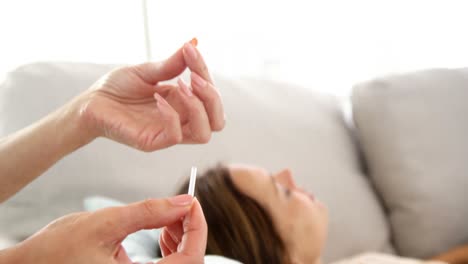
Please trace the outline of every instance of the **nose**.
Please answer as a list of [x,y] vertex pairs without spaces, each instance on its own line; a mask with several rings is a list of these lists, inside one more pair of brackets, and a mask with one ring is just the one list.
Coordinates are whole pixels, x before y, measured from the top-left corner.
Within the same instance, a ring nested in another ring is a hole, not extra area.
[[275,176],[276,180],[281,184],[291,189],[297,189],[297,187],[293,177],[290,169],[283,169]]

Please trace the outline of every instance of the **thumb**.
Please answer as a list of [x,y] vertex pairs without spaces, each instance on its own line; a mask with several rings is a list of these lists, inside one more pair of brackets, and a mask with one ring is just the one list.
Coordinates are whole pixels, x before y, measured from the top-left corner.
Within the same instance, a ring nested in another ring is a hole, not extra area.
[[95,212],[93,217],[99,231],[100,239],[109,242],[120,242],[128,235],[143,229],[151,229],[158,228],[172,224],[184,217],[190,210],[193,199],[190,195],[186,194],[164,199],[150,199],[125,206],[115,207],[103,209]]
[[159,261],[158,264],[181,263],[203,263],[203,260],[206,249],[208,228],[201,206],[197,199],[195,198],[190,211],[185,217],[183,221],[183,233],[180,244],[178,245],[177,252],[166,257]]
[[169,80],[174,78],[182,73],[187,67],[183,54],[183,49],[181,46],[175,53],[165,60],[158,62],[149,62],[132,66],[132,67],[140,78],[145,82],[151,85],[154,85],[161,81]]

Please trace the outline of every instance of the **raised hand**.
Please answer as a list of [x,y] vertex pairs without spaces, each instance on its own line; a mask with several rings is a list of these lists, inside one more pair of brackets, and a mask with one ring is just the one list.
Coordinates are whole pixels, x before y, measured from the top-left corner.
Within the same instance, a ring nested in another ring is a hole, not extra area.
[[[195,46],[193,42],[188,42],[167,60],[155,63],[148,63],[116,69],[96,82],[87,93],[83,94],[78,100],[79,113],[84,121],[86,129],[93,131],[94,136],[103,136],[144,151],[152,151],[180,143],[205,143],[209,141],[212,132],[221,130],[224,126],[224,113],[220,96],[214,85],[202,56]],[[161,82],[177,77],[188,67],[191,71],[191,84],[187,85],[180,78],[177,85]]]

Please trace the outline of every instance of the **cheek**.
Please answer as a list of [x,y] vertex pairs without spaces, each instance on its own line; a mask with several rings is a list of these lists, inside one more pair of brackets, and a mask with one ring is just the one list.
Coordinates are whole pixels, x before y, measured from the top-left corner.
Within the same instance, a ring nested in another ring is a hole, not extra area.
[[280,236],[285,242],[287,244],[297,244],[298,241],[307,242],[303,244],[320,246],[326,238],[327,230],[327,216],[326,209],[313,202],[307,197],[298,196],[291,201],[281,210],[277,210],[274,215],[273,219],[274,224],[277,229]]
[[294,225],[298,227],[303,230],[298,230],[302,236],[304,236],[309,240],[314,240],[318,242],[324,239],[326,235],[327,230],[327,226],[328,220],[326,208],[323,207],[316,202],[313,202],[309,200],[302,200],[302,206],[296,209],[302,214],[298,218],[297,223]]
[[305,202],[298,202],[288,208],[288,210],[284,212],[283,220],[281,224],[280,233],[281,238],[284,240],[287,249],[297,255],[302,259],[307,259],[320,257],[323,248],[325,243],[326,235],[326,219],[321,211],[313,204],[309,201]]
[[325,245],[327,234],[327,215],[323,208],[319,208],[316,204],[311,204],[313,205],[306,208],[302,208],[303,214],[300,221],[295,224],[296,229],[294,234],[296,235],[295,240],[301,243],[296,243],[295,247],[298,253],[306,259],[315,259],[320,257],[323,249]]
[[309,220],[310,226],[310,235],[309,242],[311,238],[312,239],[311,243],[313,244],[313,250],[316,254],[320,254],[325,245],[328,231],[328,216],[327,211],[324,207],[316,206],[312,210],[309,216],[310,222]]
[[291,241],[304,241],[305,238],[308,242],[310,238],[315,239],[322,228],[320,227],[322,222],[320,212],[312,205],[310,201],[306,201],[299,199],[295,199],[294,201],[290,201],[290,203],[285,211],[281,215],[277,217],[280,221],[279,225],[280,229],[280,233],[284,240],[288,242]]
[[282,208],[276,207],[271,214],[274,226],[278,233],[278,234],[285,243],[287,245],[295,241],[297,238],[296,232],[297,234],[299,230],[297,225],[300,220],[304,217],[303,213],[290,205],[285,203]]

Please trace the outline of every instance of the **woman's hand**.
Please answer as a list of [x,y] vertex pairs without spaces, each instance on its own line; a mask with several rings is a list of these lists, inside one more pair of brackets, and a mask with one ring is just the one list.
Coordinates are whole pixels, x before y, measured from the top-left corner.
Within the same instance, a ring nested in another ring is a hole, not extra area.
[[206,247],[207,237],[207,225],[199,202],[188,195],[182,195],[167,199],[151,199],[126,206],[103,209],[92,213],[76,213],[60,218],[17,246],[0,253],[0,263],[35,263],[39,264],[46,263],[100,263],[132,263],[121,245],[126,236],[142,229],[150,229],[173,225],[183,219],[183,227],[180,231],[180,245],[173,254],[163,259],[157,263],[202,263]]
[[[224,126],[224,113],[220,97],[213,83],[204,61],[201,55],[192,43],[187,43],[167,60],[157,63],[148,63],[118,69],[101,78],[92,88],[79,99],[77,107],[80,114],[88,131],[94,131],[95,136],[103,136],[144,151],[152,151],[170,146],[179,143],[205,143],[209,141],[212,131],[220,131]],[[188,67],[191,71],[191,85],[187,85],[179,79],[178,85],[160,83],[180,75]]]
[[[40,175],[60,159],[98,137],[103,136],[144,151],[153,151],[179,143],[205,143],[210,139],[212,131],[220,131],[224,126],[224,112],[220,97],[214,85],[202,56],[191,43],[185,43],[183,47],[166,60],[158,63],[149,63],[117,69],[104,76],[89,89],[41,120],[7,137],[0,139],[0,202],[7,199]],[[188,67],[191,71],[191,82],[189,86],[180,81],[177,85],[161,83],[182,73]]]

